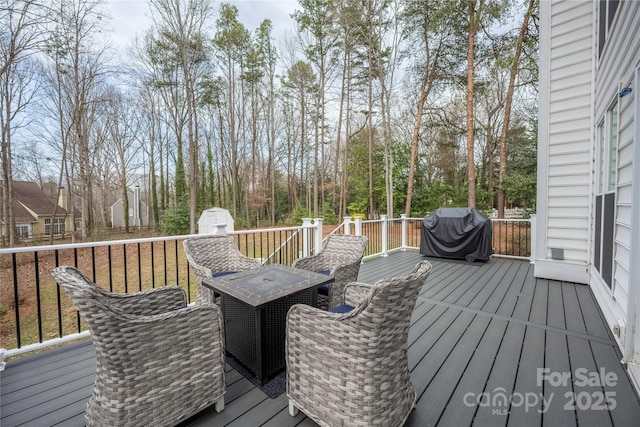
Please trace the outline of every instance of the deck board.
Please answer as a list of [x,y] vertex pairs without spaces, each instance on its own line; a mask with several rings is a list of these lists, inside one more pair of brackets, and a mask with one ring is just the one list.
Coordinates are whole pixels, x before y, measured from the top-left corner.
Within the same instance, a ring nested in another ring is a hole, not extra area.
[[545,334],[545,330],[531,326],[527,326],[525,332],[515,384],[513,392],[513,402],[508,414],[509,423],[514,425],[537,426],[541,424],[542,399],[538,397],[543,394],[542,385],[538,386],[536,379],[537,370],[531,367],[544,366]]
[[[561,426],[580,425],[615,426],[636,425],[640,415],[640,403],[620,361],[621,355],[588,286],[533,278],[533,268],[529,263],[493,259],[486,263],[468,263],[433,260],[433,271],[421,291],[412,317],[408,340],[408,355],[413,384],[419,399],[407,422],[406,426],[463,426],[467,425],[513,426],[528,425]],[[96,357],[89,339],[85,341],[8,362],[0,378],[2,412],[0,422],[1,426],[83,426],[84,409],[92,390]],[[217,414],[211,406],[180,425],[185,426],[313,426],[317,425],[301,413],[294,417],[289,416],[286,395],[272,400],[228,365],[224,412]],[[359,281],[371,283],[385,277],[407,274],[422,257],[415,252],[407,251],[369,260],[362,265]],[[603,387],[580,386],[571,382],[553,386],[547,381],[537,385],[537,369],[544,367],[555,373],[574,373],[578,367],[594,373],[601,367],[617,376],[616,384]],[[549,408],[514,406],[503,412],[501,407],[478,404],[476,399],[495,397],[501,389],[507,397],[528,393],[543,393],[548,400],[553,394]],[[567,410],[565,393],[586,393],[592,396],[605,391],[614,393],[616,408],[612,410]]]
[[[428,392],[423,393],[415,410],[415,418],[423,422],[434,425],[438,422],[458,384],[470,360],[490,322],[490,317],[473,315],[470,323],[431,380],[430,384],[438,384],[438,386],[431,387],[427,386]],[[431,358],[429,353],[426,358]]]
[[573,284],[566,283],[562,285],[562,292],[564,305],[566,324],[566,329],[582,333],[586,333],[586,329],[576,290],[576,286],[582,286]]
[[471,425],[476,411],[477,406],[471,405],[478,396],[480,385],[485,385],[493,367],[493,363],[495,359],[507,326],[509,322],[499,319],[491,318],[477,347],[464,370],[462,377],[458,383],[454,392],[450,398],[449,404],[444,407],[439,423],[446,426],[460,426]]
[[[487,398],[492,399],[499,393],[500,389],[508,396],[511,395],[515,382],[526,326],[522,324],[512,322],[507,325],[497,354],[494,360],[490,375],[484,384],[476,384],[475,394],[484,393]],[[493,407],[489,405],[484,406],[476,405],[477,410],[473,422],[477,425],[485,426],[490,425],[495,426],[506,425],[507,419],[506,414],[493,412],[502,410],[503,406],[497,406]],[[484,399],[480,402],[487,402]]]
[[[567,338],[569,353],[572,369],[570,372],[574,372],[578,367],[583,368],[590,372],[595,372],[598,368],[593,358],[590,342],[586,340],[578,339],[569,335]],[[577,411],[578,426],[592,426],[611,425],[611,418],[608,412],[597,410],[592,411]],[[576,394],[592,392],[591,387],[587,387],[573,384],[573,392]],[[563,394],[556,393],[556,400],[564,406],[570,403]]]
[[[564,405],[553,404],[554,400],[557,402],[564,397],[565,393],[573,391],[570,383],[558,385],[554,387],[544,386],[544,396],[546,401],[550,400],[552,404],[543,409],[545,412],[543,418],[545,420],[553,420],[553,422],[568,427],[576,425],[576,421],[575,412],[565,410]],[[571,372],[571,367],[568,350],[567,336],[562,334],[551,332],[546,332],[546,339],[545,348],[554,349],[545,353],[545,366],[552,372]]]

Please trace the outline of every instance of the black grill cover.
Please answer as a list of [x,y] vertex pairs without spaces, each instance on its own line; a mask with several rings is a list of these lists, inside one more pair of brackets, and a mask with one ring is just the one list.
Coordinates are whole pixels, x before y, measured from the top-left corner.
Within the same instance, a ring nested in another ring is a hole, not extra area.
[[424,218],[421,229],[420,253],[427,256],[450,258],[461,258],[471,262],[478,260],[488,261],[492,253],[492,229],[490,219],[475,209],[471,208],[439,208],[433,213]]

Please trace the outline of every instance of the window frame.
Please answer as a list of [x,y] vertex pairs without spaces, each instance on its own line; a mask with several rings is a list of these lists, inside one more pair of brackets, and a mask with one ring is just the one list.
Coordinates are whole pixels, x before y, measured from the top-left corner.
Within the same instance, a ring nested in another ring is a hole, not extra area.
[[16,237],[23,239],[27,239],[31,237],[31,227],[27,224],[16,224],[15,229],[15,233]]
[[53,235],[56,236],[64,235],[65,231],[65,217],[55,217],[52,222],[52,218],[44,218],[44,235],[51,235],[51,228],[53,223]]
[[614,253],[615,245],[616,197],[618,173],[619,126],[620,124],[619,101],[617,95],[603,115],[596,128],[596,175],[594,209],[594,240],[593,265],[602,279],[613,292],[614,286],[614,266],[615,258]]
[[598,34],[597,38],[598,56],[600,58],[602,57],[602,53],[606,45],[609,33],[612,26],[613,20],[623,0],[600,0],[598,3]]

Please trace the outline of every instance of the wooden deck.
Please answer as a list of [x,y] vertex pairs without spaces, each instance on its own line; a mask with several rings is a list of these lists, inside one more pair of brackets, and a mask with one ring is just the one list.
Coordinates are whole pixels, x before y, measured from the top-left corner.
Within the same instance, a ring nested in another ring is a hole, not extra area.
[[[640,402],[620,362],[621,356],[588,287],[569,283],[534,279],[532,266],[528,263],[493,259],[486,264],[434,261],[434,268],[420,295],[413,316],[409,339],[409,360],[413,382],[419,398],[406,426],[503,426],[586,426],[637,426],[640,422]],[[8,362],[1,376],[1,426],[84,426],[84,408],[92,390],[95,362],[93,346],[87,341]],[[228,369],[225,411],[219,414],[209,409],[184,422],[184,426],[312,426],[317,425],[301,413],[295,418],[288,416],[286,394],[273,400],[233,370]],[[403,252],[365,262],[358,280],[368,282],[387,276],[406,274],[422,258],[417,252]]]

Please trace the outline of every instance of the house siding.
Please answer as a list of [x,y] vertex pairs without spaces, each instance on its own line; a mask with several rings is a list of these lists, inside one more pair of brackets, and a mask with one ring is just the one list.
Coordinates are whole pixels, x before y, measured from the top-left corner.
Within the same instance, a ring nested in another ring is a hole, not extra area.
[[[122,198],[119,198],[111,207],[111,227],[124,227],[123,204]],[[140,213],[141,226],[149,226],[151,217],[149,207],[142,201],[140,201]],[[135,197],[130,191],[128,194],[129,205],[130,213],[133,208]],[[129,214],[129,224],[132,228],[134,225],[134,217]]]
[[[632,376],[640,390],[640,245],[640,98],[640,2],[630,1],[620,2],[606,35],[606,41],[599,54],[599,5],[607,6],[608,2],[574,1],[567,0],[551,1],[542,0],[540,10],[540,58],[538,207],[535,261],[535,275],[540,277],[589,283],[610,328],[621,331],[616,336]],[[597,185],[599,140],[596,134],[596,125],[604,122],[615,101],[618,109],[615,196],[613,216],[606,224],[613,224],[613,242],[596,239],[596,191],[606,195]],[[611,264],[593,263],[593,257],[601,252],[594,246],[603,241],[602,254],[612,255]],[[564,260],[549,260],[550,247],[564,249]],[[599,271],[607,276],[609,264],[613,266],[610,286],[605,283]],[[629,86],[632,91],[620,98],[621,89]]]
[[[633,198],[634,150],[638,149],[634,144],[636,130],[636,99],[638,88],[634,85],[636,69],[640,63],[640,2],[621,2],[597,68],[595,114],[596,121],[603,117],[608,107],[617,99],[619,108],[619,134],[617,162],[616,206],[614,240],[614,253],[613,286],[609,289],[596,271],[592,271],[591,285],[610,326],[621,323],[628,323],[630,286],[640,286],[631,279],[630,274],[633,256],[631,235],[633,222],[632,207]],[[631,83],[632,92],[621,99],[618,95],[619,91]]]
[[[537,233],[536,273],[537,277],[546,277],[587,283],[590,248],[591,186],[593,162],[593,127],[592,123],[593,83],[592,74],[595,50],[593,17],[594,7],[592,1],[542,1],[541,6],[541,24],[547,27],[541,31],[539,138],[539,167],[538,208],[539,226],[545,228]],[[551,260],[551,248],[563,249],[563,260]]]

